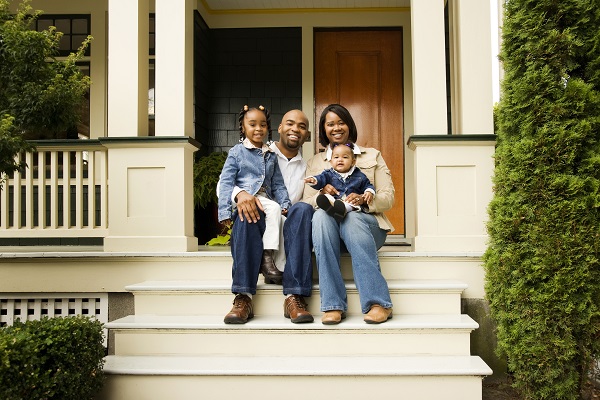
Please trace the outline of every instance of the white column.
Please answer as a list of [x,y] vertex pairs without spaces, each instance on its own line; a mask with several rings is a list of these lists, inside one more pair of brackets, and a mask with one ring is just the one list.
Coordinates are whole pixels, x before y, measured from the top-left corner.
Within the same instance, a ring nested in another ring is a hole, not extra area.
[[451,29],[453,61],[451,66],[453,81],[453,110],[454,134],[493,134],[493,103],[490,5],[490,1],[474,0],[454,0],[451,4]]
[[155,136],[187,136],[194,137],[193,96],[194,85],[193,78],[193,24],[194,20],[192,0],[156,0],[156,34],[155,73]]
[[444,0],[411,0],[412,69],[413,79],[413,101],[414,135],[422,135],[447,134],[446,80],[444,20]]
[[133,136],[148,136],[148,110],[149,28],[149,0],[109,0],[108,9],[108,136],[112,137]]

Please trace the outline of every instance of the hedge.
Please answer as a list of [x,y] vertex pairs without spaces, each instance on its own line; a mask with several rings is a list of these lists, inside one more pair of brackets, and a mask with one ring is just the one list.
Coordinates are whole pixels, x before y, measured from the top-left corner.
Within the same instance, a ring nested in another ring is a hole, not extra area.
[[81,316],[60,318],[47,318],[23,323],[15,322],[13,326],[0,328],[0,398],[4,400],[31,399],[47,399],[76,400],[93,399],[102,387],[104,355],[102,324],[96,320]]
[[598,0],[512,0],[503,2],[505,8],[501,55],[505,71],[500,102],[497,109],[497,146],[495,158],[494,195],[489,207],[489,224],[490,244],[484,256],[486,275],[486,292],[497,326],[499,349],[505,355],[517,389],[525,399],[578,399],[584,396],[600,352],[600,33],[600,13]]

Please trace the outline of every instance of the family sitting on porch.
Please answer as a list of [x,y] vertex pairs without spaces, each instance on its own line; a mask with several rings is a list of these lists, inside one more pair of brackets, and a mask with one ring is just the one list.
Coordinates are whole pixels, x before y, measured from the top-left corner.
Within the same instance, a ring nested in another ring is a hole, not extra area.
[[[387,233],[394,229],[384,213],[392,207],[394,200],[394,189],[390,172],[378,150],[371,148],[359,148],[356,143],[358,133],[354,120],[346,108],[338,104],[331,104],[324,109],[319,120],[319,143],[326,149],[305,162],[300,152],[302,145],[310,135],[308,117],[301,110],[291,110],[284,115],[278,129],[280,140],[267,146],[264,142],[265,135],[270,139],[270,114],[264,107],[252,108],[245,106],[240,113],[240,125],[241,143],[231,149],[221,175],[219,187],[219,221],[233,220],[231,239],[233,291],[235,297],[232,310],[224,317],[225,324],[243,324],[253,317],[252,297],[256,292],[259,272],[264,275],[266,283],[282,283],[284,297],[284,316],[294,323],[312,322],[314,318],[308,310],[305,298],[312,295],[312,251],[314,247],[317,265],[323,325],[339,324],[345,317],[348,306],[345,285],[340,266],[340,254],[346,250],[351,256],[353,273],[365,322],[377,324],[392,318],[392,304],[387,283],[381,272],[377,252],[384,243]],[[315,176],[331,168],[333,149],[339,144],[351,144],[354,164],[339,176],[343,182],[356,170],[361,170],[375,189],[376,195],[345,192],[344,202],[363,211],[345,213],[343,218],[332,218],[332,211],[317,206],[324,204],[320,195],[341,196],[342,186],[327,184],[319,191],[305,184],[304,176]],[[283,239],[279,238],[280,224],[283,225]],[[278,248],[278,255],[275,261],[272,251]],[[282,273],[276,266],[285,265]]]

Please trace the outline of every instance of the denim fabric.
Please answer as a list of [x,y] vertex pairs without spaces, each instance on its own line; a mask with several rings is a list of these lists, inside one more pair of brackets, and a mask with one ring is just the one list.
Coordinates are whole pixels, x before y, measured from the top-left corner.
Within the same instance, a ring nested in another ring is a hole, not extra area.
[[321,301],[321,311],[338,310],[347,311],[347,295],[340,267],[340,254],[346,249],[350,253],[354,278],[359,294],[362,313],[367,313],[373,304],[378,304],[385,308],[391,308],[392,304],[387,283],[381,272],[377,251],[385,242],[386,231],[380,228],[376,219],[373,215],[365,213],[348,213],[340,224],[322,210],[318,209],[314,213],[312,222],[313,228],[312,235],[318,270]]
[[294,294],[307,297],[311,295],[313,282],[312,249],[311,233],[312,227],[312,218],[314,211],[313,207],[306,203],[302,202],[298,202],[289,209],[283,230],[286,260],[285,267],[283,273],[283,295]]
[[289,209],[291,204],[278,163],[276,155],[270,151],[263,153],[263,149],[255,148],[249,149],[242,144],[238,144],[231,148],[221,173],[218,189],[218,219],[221,221],[232,218],[232,193],[235,186],[255,196],[261,187],[265,188],[267,196],[278,203],[282,209]]
[[233,280],[232,287],[232,293],[247,293],[256,294],[258,276],[260,271],[263,249],[262,237],[265,230],[265,214],[259,209],[260,218],[256,223],[248,222],[248,220],[240,221],[236,212],[232,218],[233,224],[231,238],[231,251],[233,260],[232,275]]
[[375,188],[364,173],[360,169],[356,167],[352,173],[344,181],[341,176],[341,175],[332,168],[325,170],[320,174],[313,177],[318,181],[315,185],[309,185],[313,188],[319,190],[329,184],[333,185],[340,194],[333,197],[337,199],[342,199],[346,196],[352,193],[363,194],[366,189],[371,189],[375,194]]

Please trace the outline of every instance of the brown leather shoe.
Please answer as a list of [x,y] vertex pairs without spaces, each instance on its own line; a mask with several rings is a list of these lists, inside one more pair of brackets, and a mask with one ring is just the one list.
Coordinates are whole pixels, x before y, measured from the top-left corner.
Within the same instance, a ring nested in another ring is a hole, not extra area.
[[329,311],[326,311],[322,317],[322,323],[325,325],[332,325],[339,324],[342,320],[346,318],[346,314],[344,311],[338,310],[333,310]]
[[385,322],[393,316],[392,312],[392,308],[384,308],[378,304],[372,306],[368,313],[364,316],[364,321],[369,324],[379,324]]
[[277,269],[274,262],[273,255],[273,250],[264,250],[263,252],[261,265],[260,272],[263,274],[265,283],[270,284],[277,284],[282,285],[283,273]]
[[305,323],[312,322],[315,320],[311,314],[307,309],[307,305],[303,297],[299,295],[292,295],[285,298],[284,305],[284,318],[290,318],[292,323]]
[[248,320],[253,318],[253,309],[252,302],[251,298],[246,295],[241,294],[237,294],[233,302],[233,306],[230,312],[225,316],[224,321],[225,324],[245,324]]

